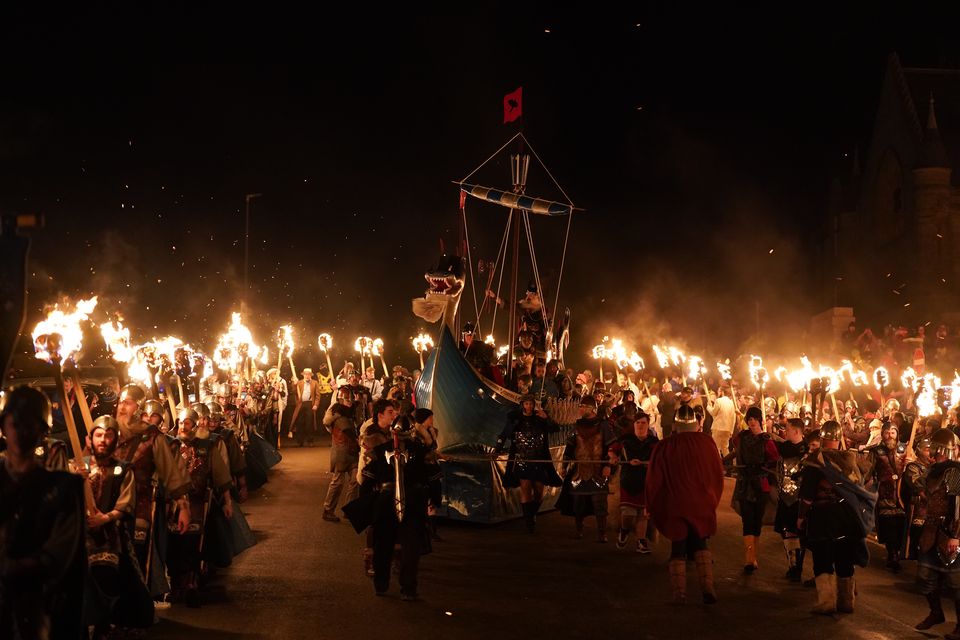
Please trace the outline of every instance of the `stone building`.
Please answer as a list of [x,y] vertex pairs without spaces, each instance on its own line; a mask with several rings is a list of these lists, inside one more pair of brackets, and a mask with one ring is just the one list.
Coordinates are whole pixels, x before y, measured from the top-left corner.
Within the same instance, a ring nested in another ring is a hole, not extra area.
[[861,166],[859,154],[853,153],[844,176],[835,183],[830,200],[829,215],[822,232],[821,274],[823,308],[853,307],[858,315],[873,322],[918,323],[943,319],[956,324],[960,310],[960,70],[907,68],[894,53],[889,59],[870,141]]

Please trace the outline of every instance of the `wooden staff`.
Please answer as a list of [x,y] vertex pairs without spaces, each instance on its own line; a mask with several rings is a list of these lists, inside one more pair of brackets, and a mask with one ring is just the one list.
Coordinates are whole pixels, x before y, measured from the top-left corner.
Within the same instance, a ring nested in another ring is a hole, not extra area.
[[[165,422],[172,430],[177,414],[170,388],[170,375],[160,372],[166,390],[167,408],[169,420]],[[160,397],[156,380],[156,372],[151,368],[151,383],[158,402]]]
[[424,368],[425,368],[422,349],[421,349],[417,351],[418,353],[420,364],[420,368],[422,372]]
[[[184,393],[184,389],[181,378],[179,374],[174,374],[176,375],[177,383],[181,406],[185,407],[189,406],[188,400]],[[199,402],[201,400],[198,393],[196,400]]]
[[[54,376],[57,390],[62,402],[62,411],[73,451],[73,461],[75,468],[78,472],[85,467],[82,454],[82,448],[77,429],[72,412],[71,406],[66,393],[62,368],[59,363],[59,354],[54,354]],[[85,506],[88,517],[99,513],[92,491],[89,479],[84,482]]]
[[[388,367],[387,367],[382,351],[380,355],[381,362],[385,377],[389,377]],[[371,359],[372,361],[372,356]],[[422,365],[421,368],[422,370]]]

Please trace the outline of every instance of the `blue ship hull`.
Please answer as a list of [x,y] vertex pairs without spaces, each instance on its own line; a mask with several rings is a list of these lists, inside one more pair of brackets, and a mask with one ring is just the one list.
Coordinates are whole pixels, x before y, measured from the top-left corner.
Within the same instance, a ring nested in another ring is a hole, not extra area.
[[[519,490],[502,487],[505,462],[489,460],[454,460],[456,456],[476,458],[490,453],[506,423],[507,414],[517,408],[518,395],[481,376],[463,357],[449,329],[443,324],[437,348],[431,353],[415,390],[417,406],[431,409],[434,413],[434,422],[438,432],[438,445],[440,452],[450,457],[441,463],[443,474],[443,510],[439,515],[452,519],[483,523],[494,523],[521,517]],[[560,491],[556,488],[546,487],[541,510],[552,509]],[[555,461],[562,456],[563,434],[556,434],[551,439],[551,452]]]

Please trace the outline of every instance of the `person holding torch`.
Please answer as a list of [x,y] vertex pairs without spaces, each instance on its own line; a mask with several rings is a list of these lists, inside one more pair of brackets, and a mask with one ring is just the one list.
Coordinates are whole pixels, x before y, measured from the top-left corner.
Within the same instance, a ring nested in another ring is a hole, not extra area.
[[145,392],[138,385],[128,384],[120,392],[116,417],[119,428],[119,440],[115,453],[117,459],[130,462],[136,483],[134,513],[131,535],[139,565],[153,596],[159,596],[167,590],[164,569],[155,543],[157,538],[157,504],[164,504],[161,495],[176,502],[180,509],[175,528],[178,533],[185,532],[190,522],[190,506],[186,496],[190,487],[190,479],[183,461],[174,454],[167,437],[154,425],[142,420]]

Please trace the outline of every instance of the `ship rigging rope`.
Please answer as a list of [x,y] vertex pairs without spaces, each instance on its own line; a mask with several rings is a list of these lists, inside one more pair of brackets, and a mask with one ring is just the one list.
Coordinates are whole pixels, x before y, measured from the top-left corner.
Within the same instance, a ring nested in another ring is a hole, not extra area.
[[501,247],[498,252],[497,261],[494,268],[499,268],[500,271],[496,293],[496,297],[493,304],[493,314],[490,335],[494,335],[497,314],[499,307],[497,303],[501,298],[502,285],[503,275],[505,270],[501,261],[505,262],[508,243],[509,233],[511,227],[514,210],[510,209],[510,211],[501,243]]
[[476,316],[476,328],[479,329],[479,320],[480,316],[476,288],[470,245],[470,240],[466,214],[465,210],[466,205],[465,203],[461,210],[463,220],[465,241],[467,246],[467,259],[469,264],[470,274],[470,284]]
[[[571,207],[564,241],[553,309],[555,314],[559,301],[560,289],[565,263],[574,206],[572,201],[537,153],[534,147],[520,130],[497,150],[472,171],[460,180],[461,184],[465,182],[505,149],[509,145],[518,138],[522,139],[530,150],[534,157],[563,196]],[[543,303],[543,291],[540,280],[533,244],[528,211],[522,209],[534,272],[535,281],[541,298],[541,311],[546,325],[546,309]],[[473,292],[475,311],[477,315],[477,328],[479,328],[479,306],[477,302],[472,260],[470,256],[469,235],[467,229],[465,207],[462,211],[464,218],[464,225],[471,275],[471,287]],[[503,271],[502,267],[497,293],[498,299],[501,290]],[[494,310],[494,328],[497,308],[495,303]],[[508,218],[507,231],[510,227],[510,222]],[[514,212],[511,208],[511,219]],[[504,242],[507,242],[505,233]]]
[[[446,454],[440,453],[438,457],[441,462],[457,462],[461,461],[466,462],[472,461],[485,462],[550,463],[580,463],[603,464],[630,466],[629,463],[621,460],[614,461],[608,460],[569,460],[561,459],[557,460],[549,459],[506,459],[494,456],[471,455],[462,455]],[[640,465],[648,465],[649,461],[641,461]]]

